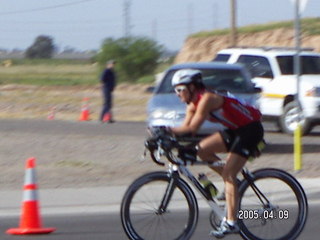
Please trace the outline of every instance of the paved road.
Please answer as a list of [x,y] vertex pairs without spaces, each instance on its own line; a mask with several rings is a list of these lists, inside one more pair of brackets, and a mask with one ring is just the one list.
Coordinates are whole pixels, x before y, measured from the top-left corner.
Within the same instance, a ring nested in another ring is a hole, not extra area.
[[[64,215],[46,216],[44,223],[44,227],[55,227],[56,231],[48,235],[28,236],[18,236],[20,237],[5,234],[6,230],[13,227],[17,227],[17,219],[12,217],[8,218],[0,218],[0,240],[13,240],[18,238],[20,240],[68,240],[121,240],[127,239],[125,234],[122,229],[120,219],[118,213],[95,213],[97,214],[75,215]],[[320,205],[314,206],[313,204],[310,208],[310,212],[308,221],[304,231],[302,233],[298,239],[301,240],[316,240],[320,233],[318,226],[318,217],[320,213]],[[207,240],[214,239],[207,236],[211,228],[208,219],[208,213],[201,210],[197,228],[191,240]],[[237,234],[223,238],[227,240],[234,240],[241,239]]]
[[15,119],[0,119],[0,132],[6,133],[11,132],[33,133],[46,134],[54,134],[52,135],[60,134],[69,135],[73,134],[80,135],[93,136],[100,135],[105,136],[112,135],[144,137],[146,132],[145,128],[146,124],[142,122],[117,122],[111,125],[106,124],[102,124],[99,122],[94,121],[90,122],[59,121],[57,120],[51,121],[32,119],[33,120],[25,119],[27,120]]

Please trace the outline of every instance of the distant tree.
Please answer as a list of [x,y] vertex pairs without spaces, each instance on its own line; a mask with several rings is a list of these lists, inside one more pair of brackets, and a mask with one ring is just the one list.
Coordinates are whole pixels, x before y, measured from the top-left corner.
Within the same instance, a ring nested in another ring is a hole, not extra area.
[[129,81],[133,82],[137,80],[141,77],[153,73],[157,66],[157,62],[160,57],[163,50],[162,46],[158,45],[154,40],[144,37],[130,37],[126,38],[122,38],[118,39],[109,38],[105,40],[97,57],[98,63],[102,68],[108,60],[112,59],[116,60],[116,70],[120,81]]
[[32,45],[26,50],[25,54],[26,58],[33,58],[31,59],[38,58],[52,58],[53,54],[55,50],[55,46],[52,37],[43,35],[41,35],[37,37]]

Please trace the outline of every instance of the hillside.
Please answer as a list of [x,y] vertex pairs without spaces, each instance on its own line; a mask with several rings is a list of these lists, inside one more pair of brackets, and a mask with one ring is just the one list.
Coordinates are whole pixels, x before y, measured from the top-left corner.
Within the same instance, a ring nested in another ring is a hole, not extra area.
[[[238,29],[238,46],[253,46],[251,47],[264,46],[293,47],[295,46],[294,32],[292,20],[285,22],[279,22],[267,24],[246,26]],[[228,29],[222,30],[208,32],[203,32],[192,35],[186,39],[185,43],[175,59],[175,63],[206,61],[211,61],[219,50],[230,46]],[[320,52],[320,18],[309,18],[307,19],[303,19],[301,23],[302,28],[301,41],[302,47],[310,47],[315,49],[315,51]]]

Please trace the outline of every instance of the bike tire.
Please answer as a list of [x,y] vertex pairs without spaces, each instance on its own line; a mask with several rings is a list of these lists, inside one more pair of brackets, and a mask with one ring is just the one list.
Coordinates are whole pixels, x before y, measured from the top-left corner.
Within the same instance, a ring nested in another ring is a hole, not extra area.
[[121,207],[121,219],[124,230],[129,239],[136,240],[151,240],[162,239],[171,240],[175,239],[180,240],[185,240],[190,239],[196,228],[199,214],[197,200],[192,190],[186,182],[179,177],[176,178],[174,192],[166,211],[159,214],[157,210],[160,203],[164,195],[165,190],[172,178],[168,172],[153,172],[142,176],[135,180],[128,188],[122,200]]
[[262,206],[261,202],[250,186],[249,182],[245,178],[239,187],[239,211],[238,215],[239,219],[240,233],[243,239],[258,240],[294,240],[300,235],[305,225],[308,214],[308,204],[306,195],[302,187],[299,183],[293,176],[286,172],[278,169],[268,168],[258,170],[252,173],[252,181],[263,194],[269,199],[271,204]]

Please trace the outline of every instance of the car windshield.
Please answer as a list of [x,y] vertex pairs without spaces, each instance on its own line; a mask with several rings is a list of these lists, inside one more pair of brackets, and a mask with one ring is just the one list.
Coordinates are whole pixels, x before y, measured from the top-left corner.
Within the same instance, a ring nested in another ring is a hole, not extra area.
[[217,54],[217,56],[212,60],[214,61],[227,62],[229,59],[231,55],[232,54]]
[[[301,56],[301,74],[307,75],[308,74],[320,74],[320,57],[316,56]],[[294,57],[292,56],[278,56],[277,59],[282,74],[285,75],[290,75],[294,74]]]
[[[242,73],[239,69],[201,69],[202,74],[204,83],[208,90],[227,91],[231,92],[240,93],[248,91],[247,81]],[[171,85],[171,80],[174,74],[178,70],[172,70],[167,73],[158,89],[157,93],[174,93],[173,87]]]

